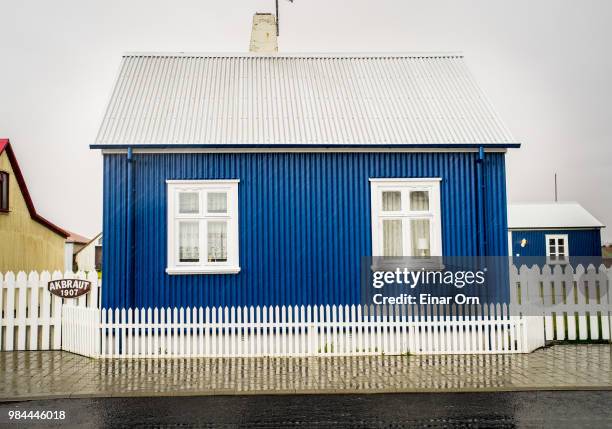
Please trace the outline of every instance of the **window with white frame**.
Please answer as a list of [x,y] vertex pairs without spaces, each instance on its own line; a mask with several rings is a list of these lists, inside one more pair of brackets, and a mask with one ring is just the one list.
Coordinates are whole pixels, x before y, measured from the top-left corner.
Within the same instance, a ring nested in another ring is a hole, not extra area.
[[227,274],[239,272],[238,216],[238,180],[167,180],[168,198],[168,266],[166,270],[168,274]]
[[567,263],[569,254],[568,243],[568,234],[548,234],[545,236],[546,244],[546,248],[547,264],[563,264]]
[[423,257],[442,256],[440,206],[440,179],[370,179],[371,184],[372,232],[372,254],[376,257]]

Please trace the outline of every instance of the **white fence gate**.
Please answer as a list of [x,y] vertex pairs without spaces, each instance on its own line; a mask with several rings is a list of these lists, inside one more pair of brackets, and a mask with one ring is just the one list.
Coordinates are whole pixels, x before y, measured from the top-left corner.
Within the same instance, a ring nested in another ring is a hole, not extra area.
[[[88,275],[81,272],[77,273],[67,272],[63,274],[58,271],[52,274],[45,272],[40,273],[32,272],[28,275],[23,272],[19,272],[16,277],[11,271],[5,274],[0,273],[0,351],[23,350],[58,350],[62,348],[62,309],[68,306],[99,308],[99,292],[97,275],[94,271]],[[92,291],[88,294],[75,299],[63,299],[49,293],[47,289],[48,281],[64,278],[77,278],[86,279],[92,282]]]
[[100,353],[100,310],[97,308],[90,308],[67,305],[62,308],[62,350],[90,357],[97,357]]

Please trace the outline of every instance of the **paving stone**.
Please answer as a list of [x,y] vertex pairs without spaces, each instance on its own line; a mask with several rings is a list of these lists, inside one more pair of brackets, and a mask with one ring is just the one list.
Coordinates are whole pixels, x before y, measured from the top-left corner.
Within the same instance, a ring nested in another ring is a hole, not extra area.
[[612,389],[612,346],[603,344],[582,345],[558,345],[538,350],[530,354],[500,355],[378,356],[344,357],[257,358],[125,359],[95,360],[65,352],[0,352],[0,399],[20,399],[38,397],[120,396],[303,393],[359,393],[498,390],[547,390],[577,388]]

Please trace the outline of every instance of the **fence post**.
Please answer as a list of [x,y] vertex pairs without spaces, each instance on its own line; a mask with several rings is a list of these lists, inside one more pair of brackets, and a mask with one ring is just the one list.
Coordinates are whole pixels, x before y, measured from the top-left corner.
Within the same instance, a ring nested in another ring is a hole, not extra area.
[[0,350],[4,350],[3,344],[2,327],[3,325],[2,320],[3,320],[5,316],[3,313],[4,306],[3,305],[3,295],[4,295],[3,291],[6,285],[5,277],[4,276],[2,272],[0,272]]
[[27,321],[26,316],[28,279],[26,273],[22,271],[20,271],[17,276],[17,288],[18,304],[16,308],[17,340],[17,350],[26,350],[26,333]]
[[312,323],[307,326],[308,346],[308,354],[309,356],[313,356],[317,354],[317,329],[316,324]]
[[[607,269],[607,276],[605,289],[606,299],[608,310],[606,313],[607,317],[609,337],[609,342],[612,342],[612,317],[610,313],[610,304],[612,304],[612,299],[609,294],[612,293],[612,267]],[[602,264],[599,270],[606,270],[605,266]]]
[[542,300],[540,296],[540,280],[541,276],[539,267],[534,265],[531,269],[526,267],[521,267],[521,272],[524,268],[527,270],[525,275],[527,286],[527,301],[524,310],[525,325],[526,347],[526,352],[531,352],[545,345],[545,333],[544,316]]
[[30,289],[29,312],[29,322],[30,326],[28,350],[38,350],[38,327],[40,323],[39,316],[39,296],[40,278],[37,272],[31,271],[28,277],[28,288]]

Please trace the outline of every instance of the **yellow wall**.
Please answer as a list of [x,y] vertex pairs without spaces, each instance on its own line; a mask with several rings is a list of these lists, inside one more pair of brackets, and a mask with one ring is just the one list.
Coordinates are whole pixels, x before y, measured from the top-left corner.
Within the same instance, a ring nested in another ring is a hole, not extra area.
[[63,270],[64,266],[64,238],[34,220],[30,216],[25,200],[22,195],[6,152],[0,153],[0,171],[5,171],[9,173],[9,213],[0,213],[0,272],[24,270],[22,271]]

